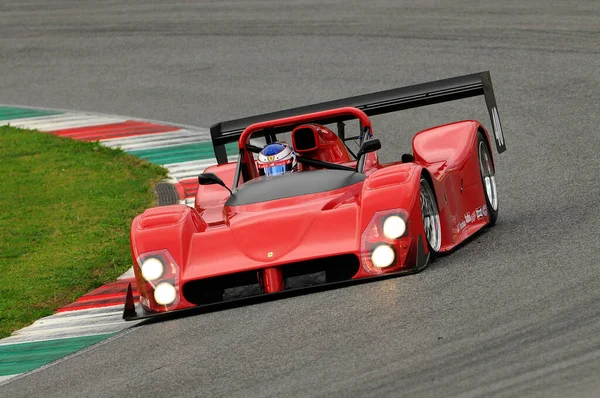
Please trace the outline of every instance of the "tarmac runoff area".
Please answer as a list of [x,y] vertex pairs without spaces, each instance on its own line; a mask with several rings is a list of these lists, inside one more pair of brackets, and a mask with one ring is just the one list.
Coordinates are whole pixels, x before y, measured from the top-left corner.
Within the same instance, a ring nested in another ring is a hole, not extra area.
[[[9,106],[0,106],[0,124],[37,130],[65,137],[88,141],[99,140],[103,145],[114,148],[119,147],[129,153],[165,167],[169,170],[169,179],[155,188],[159,205],[181,203],[193,206],[198,176],[206,167],[216,164],[208,129],[175,125],[159,122],[108,115],[57,110]],[[135,302],[139,301],[132,268],[115,282],[98,288],[81,297],[75,302],[61,308],[55,314],[38,320],[31,325],[15,332],[9,337],[0,340],[0,384],[35,370],[109,338],[122,331],[135,325],[140,321],[123,321],[122,315],[125,293],[129,283],[133,284]]]

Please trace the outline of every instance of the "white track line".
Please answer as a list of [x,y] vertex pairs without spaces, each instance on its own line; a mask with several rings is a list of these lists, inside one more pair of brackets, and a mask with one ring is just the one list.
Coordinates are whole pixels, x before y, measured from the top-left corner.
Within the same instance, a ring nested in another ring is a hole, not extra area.
[[70,128],[74,128],[120,123],[128,120],[120,117],[106,117],[74,113],[68,113],[64,114],[7,120],[0,122],[4,125],[9,124],[14,127],[33,129],[48,132]]
[[195,197],[190,197],[192,198],[187,198],[179,202],[182,204],[184,204],[188,206],[193,208],[195,205]]
[[115,305],[117,306],[104,307],[82,310],[76,310],[57,313],[38,320],[28,327],[19,330],[13,333],[10,337],[0,340],[0,346],[21,343],[49,340],[113,333],[121,331],[134,325],[139,322],[133,321],[124,321],[122,318],[123,305]]
[[14,378],[22,374],[20,373],[18,374],[11,375],[5,376],[0,376],[0,385],[2,385],[2,384],[10,379]]
[[131,268],[119,277],[118,280],[133,278],[135,277],[134,271],[132,266]]
[[[194,178],[203,172],[207,167],[212,166],[217,164],[217,160],[214,158],[202,160],[168,164],[162,166],[168,169],[170,175],[178,180],[189,178]],[[235,161],[237,157],[235,156],[231,156],[227,158],[229,162]]]
[[125,151],[159,148],[163,148],[187,144],[205,142],[210,142],[210,134],[208,130],[191,130],[184,129],[170,132],[136,136],[103,140],[99,141],[104,145],[113,148],[120,148]]
[[112,323],[105,320],[102,324],[81,324],[78,322],[86,322],[90,320],[71,320],[78,323],[70,326],[56,327],[43,329],[41,328],[19,333],[14,338],[19,337],[29,342],[33,342],[40,338],[49,339],[47,338],[58,339],[76,337],[80,337],[101,334],[107,334],[117,332],[130,326],[130,325],[123,326],[122,312],[118,312],[112,319]]

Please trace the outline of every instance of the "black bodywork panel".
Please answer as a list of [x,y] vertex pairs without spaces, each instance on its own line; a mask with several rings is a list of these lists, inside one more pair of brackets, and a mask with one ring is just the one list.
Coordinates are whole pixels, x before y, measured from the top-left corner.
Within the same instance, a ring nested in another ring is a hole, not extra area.
[[238,206],[275,200],[335,190],[362,182],[366,179],[366,175],[354,171],[338,170],[313,170],[296,173],[290,173],[274,177],[263,177],[252,180],[239,187],[238,191],[231,195],[225,204],[227,206]]

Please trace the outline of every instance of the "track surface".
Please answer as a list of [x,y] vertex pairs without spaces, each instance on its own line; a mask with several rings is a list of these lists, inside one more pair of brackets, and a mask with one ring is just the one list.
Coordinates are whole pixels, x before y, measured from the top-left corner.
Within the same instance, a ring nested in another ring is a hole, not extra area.
[[[328,394],[342,396],[598,396],[600,392],[600,284],[598,235],[600,88],[600,4],[596,1],[462,1],[450,8],[438,1],[301,1],[292,6],[286,2],[258,1],[183,3],[154,2],[40,1],[1,3],[0,42],[4,62],[0,63],[0,103],[80,109],[206,126],[224,119],[489,69],[492,75],[509,150],[497,159],[501,207],[498,225],[417,275],[142,326],[62,362],[0,387],[1,396],[77,397],[82,396],[311,396]],[[478,118],[490,126],[482,98],[404,112],[400,118],[375,120],[376,134],[384,140],[384,161],[408,149],[412,131],[461,118]]]

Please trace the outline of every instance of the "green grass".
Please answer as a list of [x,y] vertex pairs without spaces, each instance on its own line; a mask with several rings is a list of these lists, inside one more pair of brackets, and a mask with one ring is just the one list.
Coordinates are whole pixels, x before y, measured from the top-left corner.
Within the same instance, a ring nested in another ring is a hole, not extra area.
[[8,127],[0,127],[0,338],[8,336],[13,331],[29,324],[41,317],[49,315],[62,306],[74,301],[80,296],[106,283],[113,281],[131,266],[129,243],[129,229],[132,219],[146,208],[156,205],[152,186],[167,174],[165,169],[129,155],[122,151],[106,148],[97,143],[82,142],[38,132]]

